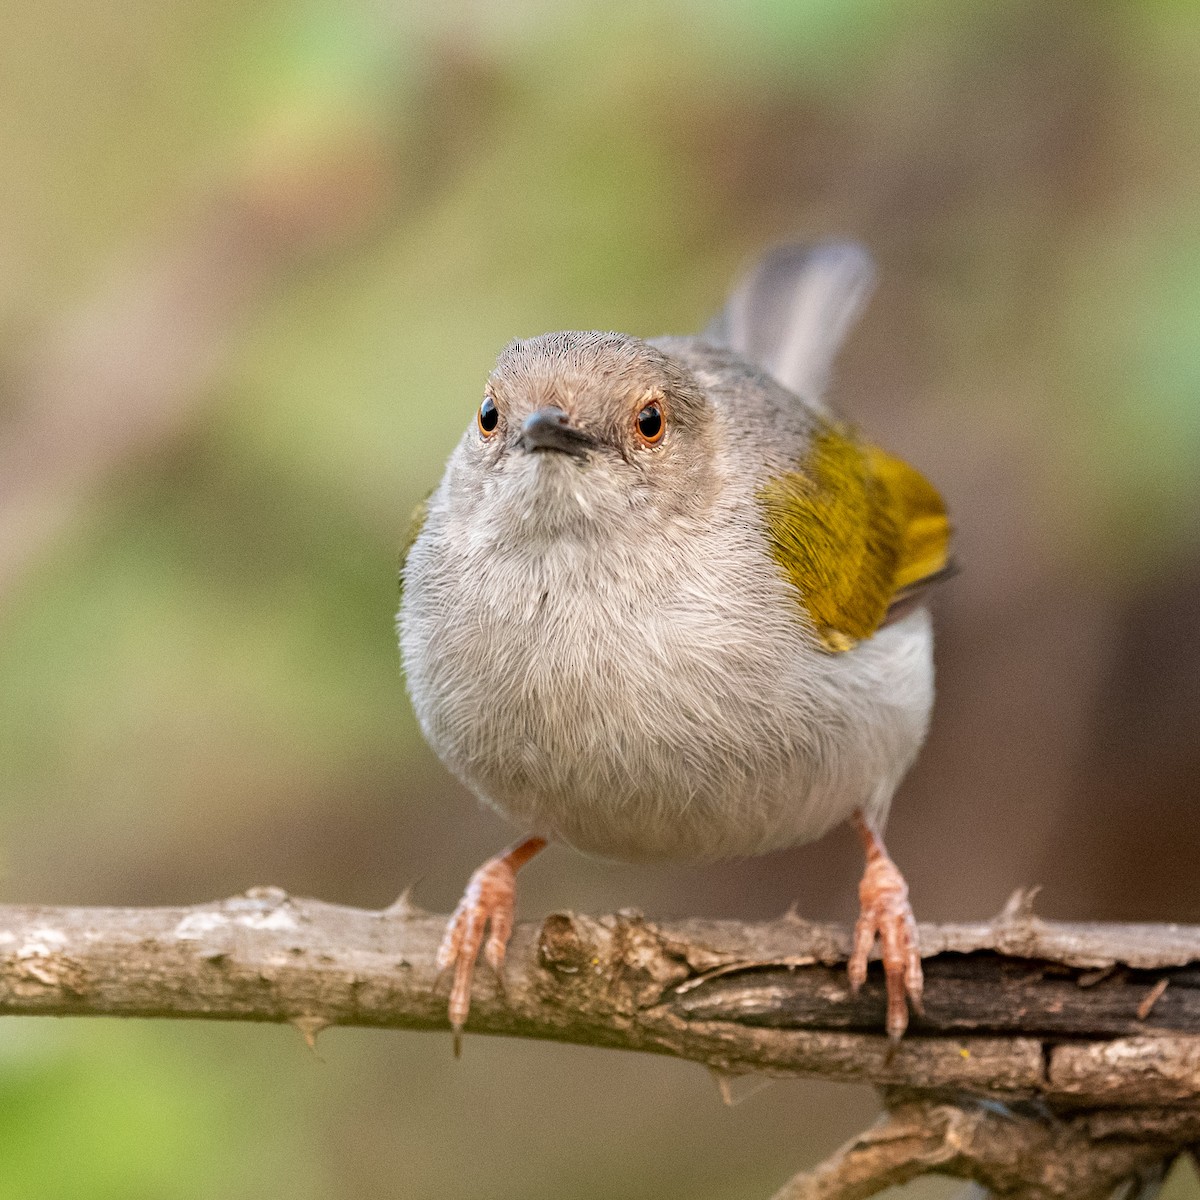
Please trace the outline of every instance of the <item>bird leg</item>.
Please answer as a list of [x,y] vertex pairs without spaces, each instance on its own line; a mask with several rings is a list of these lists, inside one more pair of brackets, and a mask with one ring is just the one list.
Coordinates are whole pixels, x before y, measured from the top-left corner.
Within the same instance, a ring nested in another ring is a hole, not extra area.
[[475,963],[486,933],[485,958],[500,980],[507,946],[514,924],[516,871],[546,846],[546,839],[534,836],[526,839],[486,862],[474,872],[457,907],[451,917],[438,950],[436,963],[440,976],[453,965],[454,971],[448,1010],[454,1037],[454,1053],[457,1058],[461,1052],[461,1036],[469,1012],[471,988]]
[[881,838],[868,824],[860,809],[851,818],[866,853],[866,867],[859,887],[860,909],[848,971],[852,991],[857,992],[866,980],[868,957],[878,934],[886,980],[888,1036],[896,1042],[907,1028],[909,1003],[919,1016],[922,1012],[923,978],[916,926],[909,900],[907,884],[900,871],[889,856]]

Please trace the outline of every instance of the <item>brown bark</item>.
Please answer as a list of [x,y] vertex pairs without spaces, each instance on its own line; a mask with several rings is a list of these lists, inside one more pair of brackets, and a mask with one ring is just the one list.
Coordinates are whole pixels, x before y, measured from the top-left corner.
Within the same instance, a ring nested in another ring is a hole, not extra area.
[[[1163,1123],[1155,1113],[1142,1112],[1125,1136],[1098,1137],[1085,1116],[1050,1121],[1041,1116],[966,1102],[955,1104],[909,1102],[895,1106],[877,1124],[845,1145],[816,1169],[793,1178],[772,1200],[861,1200],[930,1172],[973,1179],[994,1195],[1023,1200],[1108,1200],[1118,1186],[1129,1181],[1157,1183],[1182,1142],[1179,1124]],[[1200,1114],[1192,1110],[1186,1137],[1200,1134]]]
[[[844,974],[851,932],[787,916],[770,923],[692,920],[653,923],[630,911],[598,918],[562,913],[516,927],[501,988],[484,967],[476,983],[468,1030],[652,1051],[692,1059],[726,1073],[800,1074],[872,1082],[886,1088],[894,1124],[868,1134],[780,1196],[871,1195],[870,1182],[835,1190],[852,1177],[899,1180],[932,1168],[1002,1183],[1002,1195],[1091,1195],[1081,1177],[1043,1191],[1004,1163],[1076,1161],[1083,1145],[1101,1181],[1163,1158],[1200,1138],[1200,927],[1076,925],[1040,921],[1020,900],[989,924],[920,927],[926,974],[925,1011],[895,1050],[883,1034],[885,988],[876,963],[862,993],[852,997]],[[436,979],[435,953],[447,918],[423,913],[404,900],[381,913],[345,908],[261,888],[225,901],[188,908],[120,909],[0,907],[0,1014],[135,1016],[290,1021],[309,1039],[331,1024],[445,1030],[446,998]],[[871,1160],[883,1154],[893,1174],[870,1174]]]

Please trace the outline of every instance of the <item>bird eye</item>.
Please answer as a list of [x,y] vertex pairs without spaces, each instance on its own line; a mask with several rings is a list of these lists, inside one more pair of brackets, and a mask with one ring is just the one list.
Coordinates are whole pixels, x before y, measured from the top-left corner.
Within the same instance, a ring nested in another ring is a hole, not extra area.
[[638,433],[644,443],[648,445],[657,444],[662,438],[665,428],[665,422],[660,404],[656,401],[652,401],[641,408],[636,417],[635,421]]
[[494,433],[498,425],[499,414],[497,406],[490,395],[485,395],[477,414],[477,426],[482,436],[488,438]]

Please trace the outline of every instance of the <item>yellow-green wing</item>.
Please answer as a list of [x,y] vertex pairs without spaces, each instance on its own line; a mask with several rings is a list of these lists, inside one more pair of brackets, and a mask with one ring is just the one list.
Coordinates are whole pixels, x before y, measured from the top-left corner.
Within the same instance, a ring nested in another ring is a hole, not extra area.
[[759,491],[774,556],[787,579],[793,583],[826,649],[841,652],[870,636],[884,623],[892,606],[949,569],[950,528],[943,500],[931,484],[913,467],[875,447],[858,441],[850,430],[830,424],[819,428],[799,469],[771,479]]
[[424,526],[428,513],[428,502],[432,491],[412,510],[407,529],[400,546],[399,557],[399,583],[401,600],[403,599],[404,585],[404,572],[409,552]]

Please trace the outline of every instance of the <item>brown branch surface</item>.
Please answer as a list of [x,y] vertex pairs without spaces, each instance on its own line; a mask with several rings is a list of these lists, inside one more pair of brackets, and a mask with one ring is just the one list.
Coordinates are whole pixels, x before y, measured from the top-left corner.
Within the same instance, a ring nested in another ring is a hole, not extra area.
[[[1071,925],[1040,921],[1018,903],[989,924],[920,927],[926,962],[926,1011],[894,1053],[883,1035],[884,991],[875,973],[859,997],[851,997],[844,977],[849,931],[788,917],[762,924],[696,920],[652,923],[632,911],[598,918],[562,913],[516,929],[501,987],[480,967],[468,1030],[668,1053],[732,1073],[754,1071],[867,1081],[921,1097],[960,1093],[1009,1101],[1037,1100],[1057,1111],[1200,1107],[1200,927]],[[445,997],[436,985],[435,950],[446,920],[401,902],[380,913],[344,908],[261,888],[215,904],[155,909],[0,907],[0,1013],[213,1018],[294,1022],[307,1035],[331,1025],[445,1029]]]
[[1049,1120],[1042,1116],[981,1104],[908,1103],[898,1104],[874,1126],[852,1140],[815,1169],[793,1178],[772,1200],[861,1200],[930,1172],[972,1179],[984,1186],[988,1194],[1014,1200],[1109,1200],[1119,1186],[1131,1181],[1160,1182],[1167,1164],[1189,1137],[1200,1133],[1200,1113],[1191,1112],[1185,1133],[1177,1115],[1142,1111],[1122,1134],[1099,1134],[1086,1116]]
[[[788,916],[769,923],[691,920],[655,924],[629,910],[601,918],[562,913],[516,928],[502,985],[480,968],[469,1030],[659,1052],[697,1061],[723,1073],[801,1074],[881,1084],[890,1114],[814,1170],[792,1179],[775,1200],[855,1200],[932,1170],[976,1179],[994,1195],[1023,1200],[1102,1200],[1124,1179],[1153,1177],[1174,1154],[1200,1140],[1200,927],[1067,924],[1040,921],[1020,894],[993,923],[920,927],[926,974],[925,1013],[896,1048],[883,1035],[885,992],[876,972],[858,997],[850,995],[845,976],[850,931]],[[447,918],[421,912],[405,900],[375,913],[290,897],[277,888],[256,888],[241,896],[196,907],[155,909],[0,907],[0,1014],[184,1017],[292,1022],[310,1042],[332,1024],[437,1030],[447,1027],[445,994],[438,986],[435,953]]]

